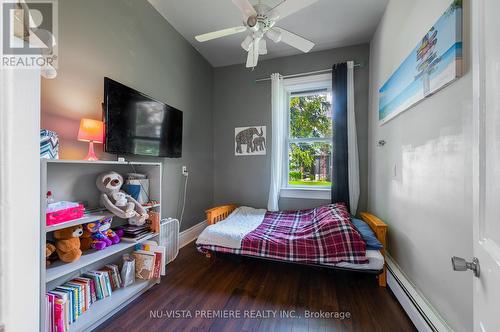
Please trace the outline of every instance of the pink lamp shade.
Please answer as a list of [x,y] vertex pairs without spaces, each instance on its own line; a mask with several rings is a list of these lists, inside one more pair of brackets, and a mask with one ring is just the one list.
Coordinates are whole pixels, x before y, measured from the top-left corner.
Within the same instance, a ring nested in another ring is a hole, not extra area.
[[104,126],[102,121],[82,118],[80,124],[77,140],[82,141],[89,142],[89,150],[87,156],[83,159],[92,161],[99,160],[95,154],[93,143],[103,143],[103,128]]
[[80,124],[80,126],[77,139],[80,141],[99,143],[103,143],[103,122],[98,120],[88,119],[82,118]]

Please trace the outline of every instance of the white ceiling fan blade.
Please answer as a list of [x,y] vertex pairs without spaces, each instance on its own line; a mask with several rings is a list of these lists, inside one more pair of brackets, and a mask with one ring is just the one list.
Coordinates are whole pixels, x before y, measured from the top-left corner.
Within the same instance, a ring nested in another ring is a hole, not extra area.
[[257,66],[259,55],[259,48],[260,38],[255,38],[252,44],[250,45],[247,58],[246,67],[248,68],[252,68]]
[[238,26],[238,27],[229,28],[200,35],[195,36],[195,39],[199,42],[203,42],[223,37],[239,33],[246,31],[246,27],[242,26]]
[[254,8],[251,3],[247,0],[232,0],[234,4],[238,7],[243,15],[245,22],[247,21],[248,17],[252,16],[256,16],[257,14]]
[[259,43],[259,55],[266,55],[267,53],[267,43],[265,39],[263,38],[262,38]]
[[283,0],[279,5],[273,8],[269,16],[275,21],[282,19],[288,16],[293,14],[298,11],[309,6],[318,1],[319,0]]
[[308,53],[315,45],[314,43],[306,39],[286,30],[282,28],[276,27],[273,29],[279,30],[281,34],[281,42],[283,42],[291,46],[300,50],[305,53]]

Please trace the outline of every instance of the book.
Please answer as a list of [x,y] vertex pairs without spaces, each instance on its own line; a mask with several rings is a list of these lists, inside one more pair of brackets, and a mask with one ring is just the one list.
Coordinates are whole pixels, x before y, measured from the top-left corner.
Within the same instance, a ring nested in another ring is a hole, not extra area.
[[62,300],[57,298],[55,298],[54,303],[54,319],[53,326],[57,332],[64,332],[65,330],[64,315],[64,304]]
[[105,269],[109,270],[111,272],[112,284],[116,285],[115,286],[115,288],[121,288],[121,282],[120,273],[117,265],[111,264],[107,264],[109,265],[105,265]]
[[112,291],[110,282],[109,277],[107,271],[92,271],[95,272],[99,277],[99,281],[100,281],[103,292],[104,297],[108,297],[111,295]]
[[162,254],[161,257],[161,275],[165,275],[166,273],[166,247],[164,246],[159,246],[156,241],[146,241],[142,243],[142,248],[136,248],[150,251],[159,252]]
[[103,271],[104,279],[107,290],[109,295],[107,296],[111,296],[112,293],[111,282],[110,280],[108,271]]
[[75,287],[71,287],[64,284],[64,285],[56,287],[56,289],[58,289],[65,290],[71,292],[71,302],[72,322],[74,322],[79,316],[79,301],[77,291]]
[[90,285],[90,279],[77,277],[72,280],[71,281],[75,283],[80,283],[84,288],[84,292],[85,306],[87,310],[90,306],[92,302],[91,292]]
[[152,232],[148,231],[145,232],[140,234],[136,236],[130,237],[124,235],[121,239],[123,242],[134,243],[138,242],[149,236],[153,234]]
[[156,279],[160,278],[161,276],[161,271],[162,253],[158,252],[154,252],[155,256],[154,266],[153,273],[152,277]]
[[70,318],[70,300],[68,292],[60,291],[56,289],[57,290],[49,291],[48,293],[55,295],[57,299],[61,300],[64,308],[63,309],[64,316],[63,318],[64,322],[65,330],[69,330]]
[[72,323],[76,320],[76,319],[74,315],[74,303],[73,294],[72,290],[60,286],[58,287],[54,290],[62,293],[66,293],[68,297],[68,302],[69,312],[68,310],[69,322]]
[[81,281],[86,283],[90,296],[89,300],[89,304],[96,302],[95,284],[93,279],[89,277],[81,276],[74,279],[75,280]]
[[77,280],[72,280],[68,282],[65,284],[77,287],[78,287],[80,297],[81,313],[85,313],[90,305],[87,301],[87,297],[91,294],[87,294],[86,284],[83,283]]
[[45,330],[46,332],[50,332],[52,329],[50,320],[51,312],[49,297],[49,296],[47,293],[45,296]]
[[76,289],[77,292],[78,316],[82,315],[86,310],[85,303],[85,295],[83,287],[81,284],[75,283],[74,283],[70,281],[64,284],[64,286],[68,287],[72,287]]
[[49,331],[55,331],[54,326],[55,319],[54,308],[55,295],[51,294],[46,294],[46,295],[48,299],[49,314],[48,317],[49,327],[50,327]]
[[99,276],[91,271],[89,271],[83,274],[83,276],[92,279],[94,282],[94,286],[95,290],[96,300],[100,300],[104,298],[104,297],[101,284],[99,278]]
[[110,264],[109,266],[113,269],[115,273],[115,277],[118,285],[120,289],[122,284],[120,269],[117,264]]
[[116,290],[117,287],[115,279],[113,277],[111,268],[104,266],[101,270],[107,273],[108,275],[108,279],[110,280],[111,288],[112,291]]
[[154,252],[150,252],[142,250],[138,250],[131,253],[135,260],[135,275],[137,279],[146,280],[151,279],[153,273],[155,256]]

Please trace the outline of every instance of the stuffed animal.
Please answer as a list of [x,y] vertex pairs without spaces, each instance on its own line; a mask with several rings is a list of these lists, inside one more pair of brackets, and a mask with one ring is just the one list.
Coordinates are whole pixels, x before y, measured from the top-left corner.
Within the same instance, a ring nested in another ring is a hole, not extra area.
[[123,183],[123,177],[119,174],[115,172],[107,172],[99,175],[96,180],[96,184],[101,193],[100,200],[101,204],[103,205],[111,212],[119,218],[128,219],[129,224],[134,225],[143,225],[149,217],[143,206],[132,197],[124,192],[120,190]]
[[[121,236],[110,229],[112,218],[106,218],[97,222],[88,223],[83,226],[84,232],[82,236],[81,243],[81,249],[84,250],[92,249],[101,250],[107,247],[120,242],[121,240]],[[121,234],[123,235],[123,231]]]
[[[112,218],[106,218],[100,222],[99,232],[103,235],[109,240],[111,241],[111,244],[116,244],[120,242],[121,240],[121,236],[120,236],[110,228],[111,224]],[[121,233],[123,237],[123,232],[121,232]]]
[[56,247],[51,243],[46,243],[45,255],[46,259],[46,266],[49,266],[51,263],[50,256],[56,251]]
[[127,196],[128,195],[123,192],[119,191],[112,194],[112,198],[114,199],[115,203],[115,205],[123,211],[127,212],[127,210],[131,210],[128,205]]
[[88,223],[83,226],[83,234],[81,240],[81,244],[80,246],[81,250],[88,250],[90,249],[101,250],[112,244],[110,240],[105,236],[102,235],[99,230],[100,226],[100,222],[99,221],[95,222]]
[[82,252],[80,249],[80,237],[83,233],[82,225],[78,225],[54,231],[54,237],[56,240],[55,245],[57,254],[60,260],[67,263],[72,262],[78,260],[81,256]]

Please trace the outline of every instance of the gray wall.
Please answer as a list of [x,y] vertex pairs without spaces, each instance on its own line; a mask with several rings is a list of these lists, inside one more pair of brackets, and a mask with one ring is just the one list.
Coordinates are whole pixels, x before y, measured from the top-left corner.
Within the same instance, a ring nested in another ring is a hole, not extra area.
[[[471,153],[472,87],[472,77],[468,60],[470,53],[469,42],[470,28],[468,11],[469,3],[465,1],[464,55],[467,69],[463,77],[446,88],[390,121],[382,126],[378,125],[378,90],[450,4],[450,0],[391,0],[371,43],[370,72],[370,140],[369,210],[388,222],[389,252],[407,276],[453,328],[458,331],[472,331],[472,273],[454,273],[449,262],[452,255],[472,257],[472,157]],[[384,147],[378,148],[375,143],[381,139],[388,141]]]
[[[180,212],[180,202],[184,179],[181,175],[181,165],[187,165],[190,173],[185,216],[182,230],[204,220],[204,210],[211,205],[213,200],[212,105],[213,69],[201,55],[169,25],[165,19],[146,1],[128,0],[65,0],[59,2],[59,62],[58,77],[53,80],[42,80],[42,127],[58,132],[61,139],[61,159],[83,159],[89,145],[76,140],[80,117],[101,119],[101,103],[103,99],[103,77],[108,76],[184,111],[183,159],[159,159],[164,163],[162,211],[164,217],[176,217]],[[97,145],[101,159],[116,159],[116,156],[102,154],[102,145]]]
[[[242,64],[231,66],[215,68],[214,85],[214,204],[235,203],[258,207],[267,207],[270,173],[270,147],[266,156],[257,156],[235,157],[234,152],[234,127],[261,125],[266,125],[269,144],[271,140],[271,91],[270,82],[255,83],[256,78],[269,77],[271,73],[278,72],[282,75],[326,69],[336,63],[351,60],[364,63],[363,67],[355,69],[356,117],[357,115],[361,186],[360,211],[366,207],[367,177],[368,173],[367,169],[368,87],[368,71],[369,45],[366,44],[313,53],[261,61],[254,71],[248,70]],[[292,199],[280,199],[280,209],[290,209],[314,207],[329,202],[320,200]]]

